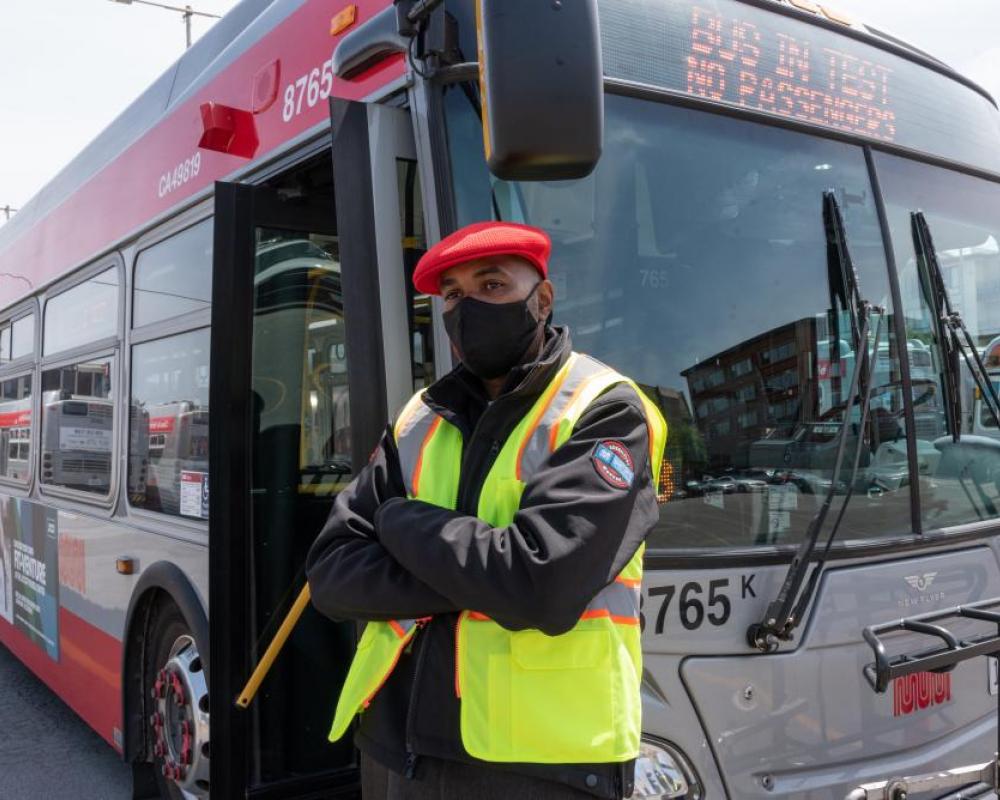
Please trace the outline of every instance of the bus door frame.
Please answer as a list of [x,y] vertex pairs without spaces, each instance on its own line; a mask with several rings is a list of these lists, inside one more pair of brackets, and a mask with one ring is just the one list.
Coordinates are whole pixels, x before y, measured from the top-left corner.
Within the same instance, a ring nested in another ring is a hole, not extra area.
[[[290,212],[266,186],[217,182],[215,202],[210,408],[214,410],[210,432],[210,515],[209,568],[210,643],[208,664],[212,732],[211,791],[221,797],[284,798],[359,797],[357,769],[324,773],[260,787],[252,786],[254,759],[250,711],[237,709],[234,702],[254,666],[250,640],[250,585],[252,509],[250,503],[251,477],[254,229],[264,225],[311,232],[330,227],[330,218],[317,219]],[[351,452],[355,472],[361,468],[384,431],[390,417],[412,392],[396,159],[417,159],[409,113],[402,109],[331,99],[332,151],[337,232],[340,255],[352,435]]]

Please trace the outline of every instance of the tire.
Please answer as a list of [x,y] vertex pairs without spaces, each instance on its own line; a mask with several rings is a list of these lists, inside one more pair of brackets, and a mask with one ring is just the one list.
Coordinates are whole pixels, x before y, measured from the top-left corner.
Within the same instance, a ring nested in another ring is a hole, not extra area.
[[166,599],[156,604],[152,610],[147,631],[147,643],[142,683],[144,695],[146,738],[160,796],[164,800],[191,800],[208,797],[209,784],[208,693],[207,679],[199,656],[199,646],[178,607],[172,600]]

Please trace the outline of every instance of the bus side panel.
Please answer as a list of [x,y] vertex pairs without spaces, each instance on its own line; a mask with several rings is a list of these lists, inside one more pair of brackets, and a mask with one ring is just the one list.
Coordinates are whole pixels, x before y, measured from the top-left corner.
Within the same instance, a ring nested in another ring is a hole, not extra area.
[[[189,578],[203,602],[207,596],[207,547],[137,530],[122,523],[53,508],[24,498],[0,496],[0,641],[55,692],[103,738],[120,752],[123,746],[122,731],[121,672],[125,619],[134,589],[144,569],[161,560],[175,563]],[[116,560],[126,555],[135,560],[139,568],[134,575],[121,575],[116,568]]]
[[63,657],[60,662],[54,661],[20,630],[4,620],[0,620],[0,643],[5,646],[57,694],[106,741],[120,751],[119,732],[121,728],[120,671],[122,642],[60,607],[58,616],[59,642]]

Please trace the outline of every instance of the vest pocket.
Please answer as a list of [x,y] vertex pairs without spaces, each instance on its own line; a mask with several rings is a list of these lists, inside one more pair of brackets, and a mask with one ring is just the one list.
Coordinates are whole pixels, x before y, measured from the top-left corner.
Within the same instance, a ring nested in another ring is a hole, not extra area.
[[608,629],[596,626],[554,637],[532,630],[510,633],[494,623],[469,620],[462,627],[462,742],[471,755],[489,761],[541,763],[591,763],[618,760],[615,722],[618,666],[614,661],[614,637]]
[[615,726],[611,635],[605,630],[575,630],[561,636],[551,637],[536,631],[517,632],[512,636],[511,704],[510,719],[513,739],[521,755],[540,754],[539,760],[558,763],[590,760],[613,743]]

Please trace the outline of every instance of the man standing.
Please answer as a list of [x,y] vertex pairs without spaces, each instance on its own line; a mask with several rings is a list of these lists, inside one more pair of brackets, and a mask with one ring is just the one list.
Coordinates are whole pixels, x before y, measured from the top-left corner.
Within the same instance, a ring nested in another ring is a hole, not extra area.
[[663,418],[632,382],[587,355],[573,353],[567,329],[548,326],[554,290],[546,275],[551,242],[543,231],[529,226],[488,222],[467,226],[428,250],[412,278],[418,291],[443,296],[445,326],[460,365],[407,403],[353,483],[341,492],[306,564],[314,605],[328,617],[368,621],[336,709],[330,739],[340,738],[360,713],[356,742],[361,752],[364,800],[621,798],[630,794],[641,729],[639,607],[643,541],[658,517],[655,486],[667,434]]

